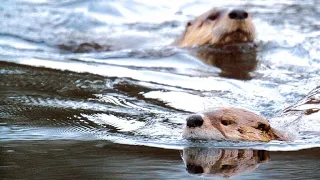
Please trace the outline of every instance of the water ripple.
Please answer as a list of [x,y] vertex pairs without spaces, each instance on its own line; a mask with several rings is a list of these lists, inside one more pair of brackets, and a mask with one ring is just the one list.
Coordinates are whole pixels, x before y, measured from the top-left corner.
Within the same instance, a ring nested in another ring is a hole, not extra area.
[[[145,1],[84,1],[80,0],[52,1],[16,2],[5,0],[0,5],[0,82],[0,127],[5,140],[38,139],[102,139],[120,143],[146,145],[150,146],[181,149],[185,146],[210,146],[234,148],[260,148],[270,150],[290,150],[314,147],[319,147],[318,105],[314,102],[318,95],[320,58],[319,52],[319,9],[315,0],[307,0],[298,3],[294,1],[237,1],[213,2],[208,0],[192,1]],[[222,69],[204,63],[191,53],[196,48],[177,48],[170,45],[183,31],[186,21],[207,10],[211,5],[232,7],[242,6],[254,13],[254,20],[258,32],[255,70],[251,73],[248,79],[234,79],[222,75]],[[214,106],[230,106],[246,108],[267,118],[276,126],[281,124],[299,131],[296,141],[290,142],[273,141],[269,143],[200,141],[192,142],[181,139],[180,133],[186,117],[191,113],[208,109]],[[314,87],[318,88],[308,94]],[[300,15],[291,18],[295,13]]]

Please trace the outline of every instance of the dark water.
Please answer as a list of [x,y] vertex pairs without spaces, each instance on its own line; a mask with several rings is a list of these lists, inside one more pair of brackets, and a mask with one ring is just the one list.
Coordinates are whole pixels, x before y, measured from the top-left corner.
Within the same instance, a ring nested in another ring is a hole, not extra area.
[[1,179],[99,179],[201,179],[205,178],[200,173],[204,171],[209,174],[204,175],[210,179],[219,179],[225,177],[233,177],[233,179],[315,179],[319,179],[320,158],[319,149],[312,149],[296,151],[282,152],[270,152],[262,150],[249,150],[202,148],[186,148],[181,151],[175,150],[169,150],[158,148],[152,148],[141,146],[132,146],[112,144],[104,141],[54,141],[10,141],[10,143],[2,146]]
[[[105,1],[74,0],[60,1],[4,1],[0,5],[0,87],[1,179],[63,179],[67,178],[98,179],[164,179],[197,178],[191,173],[212,172],[218,177],[235,176],[240,179],[270,178],[275,179],[319,179],[320,116],[319,77],[320,72],[319,19],[320,8],[316,0],[274,2],[228,1],[219,3],[210,1],[149,1],[145,0]],[[207,10],[212,6],[242,7],[253,13],[258,35],[256,49],[239,57],[254,59],[243,64],[226,61],[212,63],[207,59],[218,59],[217,53],[209,54],[200,50],[198,56],[193,53],[195,49],[178,48],[170,45],[182,32],[186,21]],[[217,142],[213,141],[191,142],[181,139],[181,133],[185,118],[192,113],[208,109],[215,106],[230,106],[244,108],[266,117],[273,126],[293,137],[291,142],[254,143],[250,142]],[[200,161],[186,164],[187,155]]]

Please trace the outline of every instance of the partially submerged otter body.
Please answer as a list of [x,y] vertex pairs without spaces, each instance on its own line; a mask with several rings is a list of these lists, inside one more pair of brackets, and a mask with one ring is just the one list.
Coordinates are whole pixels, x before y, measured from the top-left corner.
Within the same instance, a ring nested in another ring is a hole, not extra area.
[[218,67],[221,71],[219,76],[223,77],[246,80],[252,79],[253,75],[254,74],[250,73],[256,70],[258,64],[257,57],[256,45],[252,43],[240,43],[234,44],[226,45],[217,49],[218,48],[213,48],[209,46],[201,47],[196,47],[196,56],[205,63],[212,66]]
[[206,112],[189,116],[186,121],[186,125],[183,131],[183,137],[187,139],[213,139],[217,140],[248,141],[261,141],[266,142],[272,140],[288,140],[278,132],[269,126],[271,125],[266,120],[259,116],[251,112],[247,111],[243,109],[235,108],[216,108],[216,109]]
[[215,8],[208,11],[192,20],[187,23],[184,33],[173,44],[182,47],[193,47],[190,51],[191,53],[204,62],[209,65],[215,66],[221,69],[220,76],[238,79],[251,79],[251,72],[255,70],[257,66],[256,50],[256,46],[253,42],[255,38],[255,27],[252,21],[250,14],[243,10],[232,10]]

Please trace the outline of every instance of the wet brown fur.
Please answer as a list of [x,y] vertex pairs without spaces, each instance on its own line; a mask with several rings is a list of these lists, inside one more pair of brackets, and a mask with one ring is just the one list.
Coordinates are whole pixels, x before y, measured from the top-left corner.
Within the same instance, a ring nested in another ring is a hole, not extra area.
[[[188,138],[188,133],[192,133],[196,136],[197,133],[209,132],[208,133],[215,131],[214,133],[224,137],[217,137],[217,139],[223,139],[236,141],[240,140],[251,141],[260,141],[267,142],[273,140],[288,140],[280,134],[280,133],[273,129],[267,121],[261,117],[253,113],[243,109],[235,108],[219,108],[214,110],[202,113],[202,116],[204,121],[204,125],[200,127],[193,128],[185,127],[184,136]],[[211,137],[204,137],[204,139],[208,139]],[[196,139],[202,139],[200,136]],[[216,139],[216,137],[212,137],[212,139]]]
[[[217,67],[221,69],[219,76],[237,79],[248,80],[252,78],[251,72],[257,69],[258,62],[257,57],[256,46],[253,44],[248,45],[244,44],[245,48],[246,48],[244,53],[242,48],[241,51],[238,49],[228,49],[227,44],[224,48],[228,50],[215,49],[210,47],[200,47],[196,48],[195,52],[193,52],[198,58],[208,65]],[[241,48],[239,44],[237,44],[238,48]],[[228,46],[232,48],[232,45]]]
[[222,45],[237,42],[252,42],[255,38],[255,27],[253,23],[251,18],[251,14],[248,14],[248,18],[240,20],[229,19],[228,14],[232,10],[215,8],[210,10],[195,18],[194,20],[187,22],[185,30],[181,37],[176,40],[173,44],[179,46],[183,47],[192,46],[200,46],[208,44],[211,45]]

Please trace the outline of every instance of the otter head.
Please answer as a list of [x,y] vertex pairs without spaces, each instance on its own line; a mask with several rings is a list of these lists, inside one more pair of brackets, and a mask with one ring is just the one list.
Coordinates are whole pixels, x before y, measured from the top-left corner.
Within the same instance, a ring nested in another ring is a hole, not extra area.
[[249,13],[243,10],[235,9],[231,10],[225,9],[212,9],[199,16],[191,21],[187,22],[185,31],[181,38],[174,43],[179,46],[199,46],[207,44],[212,45],[221,45],[233,43],[237,43],[252,42],[255,37],[255,28]]
[[263,141],[265,142],[273,140],[287,140],[281,136],[278,132],[271,128],[268,122],[259,116],[255,114],[245,110],[236,108],[218,108],[202,114],[198,114],[189,116],[186,120],[186,125],[183,131],[183,137],[187,139],[204,139],[208,140],[212,139],[217,140],[247,141]]

